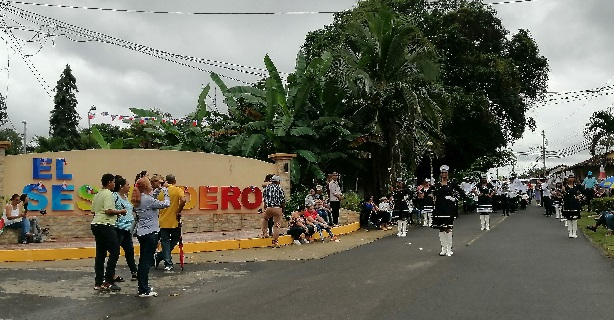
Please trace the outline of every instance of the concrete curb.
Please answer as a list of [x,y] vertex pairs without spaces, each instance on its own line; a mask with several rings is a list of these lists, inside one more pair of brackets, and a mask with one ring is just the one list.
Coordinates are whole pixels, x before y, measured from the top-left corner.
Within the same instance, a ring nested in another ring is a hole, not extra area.
[[[40,261],[49,261],[79,259],[95,258],[95,247],[82,247],[80,248],[31,249],[0,250],[0,262],[17,262]],[[247,239],[238,239],[215,241],[188,243],[184,244],[184,253],[206,252],[267,247],[271,246],[271,238],[249,238]],[[347,234],[359,230],[360,226],[358,222],[333,228],[333,232],[338,235]],[[279,244],[284,245],[291,244],[293,239],[289,236],[283,236],[279,238]],[[135,252],[138,253],[139,249],[139,245],[135,245]],[[179,250],[176,247],[173,253],[179,254]]]

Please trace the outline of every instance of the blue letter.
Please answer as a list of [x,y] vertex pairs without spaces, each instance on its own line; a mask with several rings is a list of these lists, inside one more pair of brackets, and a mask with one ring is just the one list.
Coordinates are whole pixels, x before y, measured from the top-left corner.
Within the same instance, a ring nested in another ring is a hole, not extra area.
[[51,164],[52,163],[52,159],[46,158],[47,159],[37,158],[33,158],[33,179],[51,179],[53,175],[49,174],[43,174],[42,171],[50,171],[51,169],[50,163]]
[[64,171],[64,162],[62,158],[58,158],[56,162],[56,179],[59,180],[72,180],[72,174],[65,174]]
[[28,207],[28,211],[37,211],[45,209],[48,203],[47,199],[44,194],[35,193],[35,191],[42,193],[46,193],[46,188],[41,187],[37,184],[31,184],[24,187],[22,193],[27,194],[30,200]]
[[74,210],[74,209],[72,204],[64,204],[61,202],[65,200],[70,202],[73,198],[72,193],[68,194],[61,193],[64,191],[74,191],[74,185],[66,185],[65,187],[62,185],[52,185],[52,211],[70,211]]

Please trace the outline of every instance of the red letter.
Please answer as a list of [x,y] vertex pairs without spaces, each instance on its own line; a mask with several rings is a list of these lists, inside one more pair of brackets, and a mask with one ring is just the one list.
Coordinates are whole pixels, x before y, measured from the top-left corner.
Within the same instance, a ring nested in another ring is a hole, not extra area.
[[218,187],[214,186],[210,187],[206,187],[200,186],[199,189],[200,189],[199,202],[199,208],[203,210],[217,210],[218,208],[217,199],[217,195],[209,196],[208,197],[208,193],[217,193],[218,191]]
[[[243,190],[241,196],[242,205],[247,209],[256,209],[260,207],[262,203],[262,193],[260,189],[256,187],[252,188],[253,187],[248,187],[244,189]],[[250,202],[250,193],[254,193],[255,202]]]
[[239,200],[240,195],[241,197],[241,190],[237,187],[229,186],[231,187],[222,187],[221,190],[222,195],[221,196],[221,200],[222,210],[227,210],[229,207],[229,203],[233,204],[232,205],[233,209],[240,210],[241,206]]

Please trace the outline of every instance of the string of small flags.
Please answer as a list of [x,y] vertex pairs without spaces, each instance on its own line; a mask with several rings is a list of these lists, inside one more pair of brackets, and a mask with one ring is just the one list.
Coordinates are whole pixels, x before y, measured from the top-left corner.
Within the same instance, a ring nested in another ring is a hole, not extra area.
[[[88,114],[88,118],[91,120],[95,119],[97,115],[101,117],[106,117],[111,118],[111,121],[122,121],[139,122],[140,124],[144,124],[154,122],[159,122],[168,124],[179,125],[184,125],[189,124],[195,127],[199,125],[199,121],[194,119],[177,118],[155,117],[142,117],[131,115],[126,115],[112,114],[108,112],[104,111],[99,113],[91,112]],[[200,121],[201,125],[206,122]]]

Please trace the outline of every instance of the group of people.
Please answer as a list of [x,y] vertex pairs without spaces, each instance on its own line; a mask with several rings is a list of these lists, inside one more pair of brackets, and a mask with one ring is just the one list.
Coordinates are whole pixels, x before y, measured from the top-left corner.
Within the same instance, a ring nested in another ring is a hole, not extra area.
[[[181,232],[180,217],[185,201],[183,189],[176,186],[176,178],[171,173],[163,179],[160,175],[148,176],[146,170],[137,175],[131,198],[129,198],[130,184],[121,176],[108,173],[101,177],[102,189],[94,195],[91,211],[94,215],[90,226],[96,242],[95,273],[95,290],[104,291],[118,291],[122,289],[116,284],[125,280],[115,272],[119,257],[120,247],[124,250],[132,281],[137,281],[138,297],[154,297],[158,295],[149,284],[149,271],[151,267],[157,267],[164,260],[164,270],[169,271],[174,270],[171,252],[178,243]],[[137,266],[132,238],[134,234],[140,243],[139,261]],[[155,252],[159,242],[161,246],[161,251]]]
[[[338,181],[339,174],[335,172],[329,176],[328,189],[328,194],[324,195],[322,186],[318,185],[315,189],[310,190],[305,199],[304,205],[293,211],[289,219],[287,232],[293,239],[293,243],[297,245],[313,242],[315,233],[319,233],[321,242],[325,240],[323,231],[327,232],[331,241],[339,242],[339,238],[333,233],[331,228],[339,224],[339,216],[340,202],[343,197]],[[272,248],[279,247],[279,238],[284,210],[286,206],[285,194],[280,185],[282,179],[279,175],[270,174],[265,177],[263,193],[262,228],[262,237],[272,237]]]

